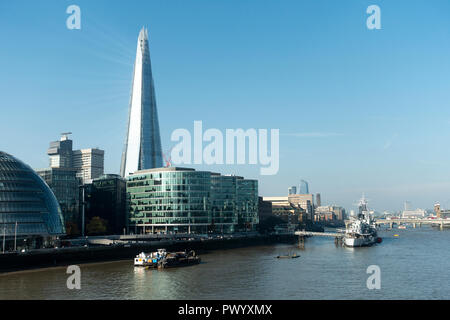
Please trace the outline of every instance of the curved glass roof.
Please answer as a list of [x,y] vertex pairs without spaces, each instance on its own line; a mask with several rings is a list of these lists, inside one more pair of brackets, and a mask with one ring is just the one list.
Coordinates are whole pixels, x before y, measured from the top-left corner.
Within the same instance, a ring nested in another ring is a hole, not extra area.
[[24,236],[30,236],[34,235],[47,236],[60,235],[65,234],[65,230],[60,208],[56,198],[51,190],[41,177],[35,173],[33,169],[18,159],[4,152],[0,151],[0,237],[6,232],[6,236]]

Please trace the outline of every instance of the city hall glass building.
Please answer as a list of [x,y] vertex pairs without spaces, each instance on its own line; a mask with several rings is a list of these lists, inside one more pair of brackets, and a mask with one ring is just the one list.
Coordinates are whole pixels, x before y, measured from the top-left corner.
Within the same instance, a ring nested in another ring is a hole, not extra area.
[[41,247],[46,241],[61,235],[65,234],[65,230],[59,205],[52,191],[39,175],[36,174],[30,167],[11,155],[0,151],[0,234],[5,240],[5,244],[6,250],[13,248],[15,242],[17,247]]
[[135,234],[148,233],[168,232],[185,233],[228,233],[254,230],[258,222],[258,184],[256,180],[249,180],[236,176],[223,176],[219,174],[206,171],[197,171],[188,168],[171,167],[167,168],[158,168],[138,171],[128,177],[127,182],[128,231]]

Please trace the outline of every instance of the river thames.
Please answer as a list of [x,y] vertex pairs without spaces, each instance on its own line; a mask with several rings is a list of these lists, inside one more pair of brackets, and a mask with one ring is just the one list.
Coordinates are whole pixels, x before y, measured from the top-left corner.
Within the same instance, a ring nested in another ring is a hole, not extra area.
[[[379,235],[384,238],[382,243],[368,248],[347,248],[335,246],[332,238],[307,238],[304,250],[291,245],[284,244],[215,251],[204,254],[200,265],[164,270],[147,270],[133,267],[132,259],[123,261],[80,265],[81,271],[81,290],[69,290],[66,285],[68,275],[63,267],[18,272],[0,275],[0,299],[186,299],[368,299],[450,299],[450,230],[440,231],[427,226],[415,229],[380,231]],[[381,289],[368,289],[366,283],[369,276],[366,272],[369,265],[378,265],[381,271]],[[295,252],[301,256],[297,259],[276,259],[276,256]]]

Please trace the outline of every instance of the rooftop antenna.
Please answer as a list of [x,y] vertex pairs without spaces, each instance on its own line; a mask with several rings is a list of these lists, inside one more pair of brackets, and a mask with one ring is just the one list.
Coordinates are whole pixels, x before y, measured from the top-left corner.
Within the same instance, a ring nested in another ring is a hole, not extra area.
[[69,139],[69,135],[73,133],[71,132],[63,132],[65,133],[61,133],[61,141],[67,140]]

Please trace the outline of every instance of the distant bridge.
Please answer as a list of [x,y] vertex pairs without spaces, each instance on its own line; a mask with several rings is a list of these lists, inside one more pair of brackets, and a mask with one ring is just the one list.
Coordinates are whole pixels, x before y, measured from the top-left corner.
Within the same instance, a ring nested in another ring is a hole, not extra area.
[[[423,226],[421,225],[423,224],[434,225],[439,225],[439,226],[441,230],[446,226],[450,226],[450,219],[430,219],[422,218],[424,219],[403,218],[398,218],[394,219],[377,219],[376,218],[375,223],[377,226],[385,224],[389,224],[390,228],[392,228],[394,224],[400,225],[405,224],[412,224],[414,228]],[[351,223],[351,220],[346,220],[345,222],[346,226]]]

